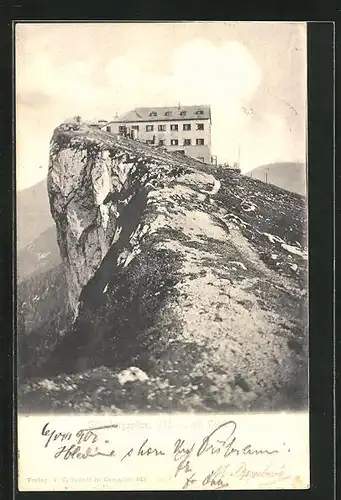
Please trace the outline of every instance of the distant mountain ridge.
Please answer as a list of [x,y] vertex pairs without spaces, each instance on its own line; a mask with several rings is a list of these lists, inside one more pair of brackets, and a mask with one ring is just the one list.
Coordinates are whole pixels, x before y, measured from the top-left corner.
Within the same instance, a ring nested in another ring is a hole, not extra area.
[[305,196],[307,195],[306,180],[305,164],[298,162],[281,162],[277,163],[271,163],[260,166],[244,174],[245,175],[277,186],[292,192]]
[[51,226],[40,234],[34,241],[18,251],[17,256],[17,276],[18,282],[20,282],[38,271],[42,273],[55,266],[60,264],[61,260],[57,241],[56,228]]
[[16,217],[17,227],[17,278],[19,282],[27,278],[32,274],[38,271],[43,272],[61,263],[57,239],[55,224],[51,216],[47,190],[46,179],[35,185],[17,193],[17,213]]
[[37,239],[39,235],[54,224],[50,211],[47,189],[46,179],[38,183],[17,193],[17,198],[16,202],[17,206],[17,212],[16,216],[17,226],[17,246],[18,250],[22,249]]

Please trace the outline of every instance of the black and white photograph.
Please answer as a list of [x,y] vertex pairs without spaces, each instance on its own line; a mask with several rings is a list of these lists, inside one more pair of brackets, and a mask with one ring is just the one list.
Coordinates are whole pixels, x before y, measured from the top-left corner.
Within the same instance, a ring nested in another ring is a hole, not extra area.
[[[308,339],[307,128],[307,69],[306,22],[28,22],[15,25],[16,163],[17,402],[19,415],[35,418],[64,416],[125,418],[182,415],[235,419],[239,415],[308,414]],[[220,469],[206,480],[191,472],[190,464],[182,462],[179,487],[223,489],[229,484]],[[64,445],[67,433],[43,426],[45,448],[54,446],[55,458],[78,458]],[[110,456],[100,446],[85,452],[79,446],[76,454]],[[141,454],[162,455],[161,449],[144,445]],[[290,487],[301,487],[299,473],[295,481]],[[180,454],[181,442],[174,447]]]

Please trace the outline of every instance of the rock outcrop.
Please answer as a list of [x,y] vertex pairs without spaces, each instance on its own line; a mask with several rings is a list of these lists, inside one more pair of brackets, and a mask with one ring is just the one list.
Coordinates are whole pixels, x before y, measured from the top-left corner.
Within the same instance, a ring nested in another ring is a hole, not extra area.
[[[306,268],[307,264],[304,198],[233,172],[212,167],[183,156],[81,125],[63,125],[55,130],[51,143],[48,188],[52,215],[56,224],[60,251],[67,275],[69,302],[75,321],[51,355],[44,380],[35,382],[35,392],[48,379],[59,380],[64,372],[73,379],[73,409],[186,410],[215,411],[281,408],[300,408],[307,404]],[[144,375],[127,381],[122,389],[121,374],[133,368]],[[84,380],[92,380],[93,395],[85,394]],[[64,407],[59,398],[55,406]]]

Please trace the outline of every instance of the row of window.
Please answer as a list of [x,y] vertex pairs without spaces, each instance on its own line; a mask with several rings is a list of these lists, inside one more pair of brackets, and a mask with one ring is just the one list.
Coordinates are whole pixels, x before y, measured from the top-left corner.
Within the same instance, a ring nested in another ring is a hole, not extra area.
[[[175,146],[179,145],[179,140],[177,139],[171,139],[169,145],[174,146]],[[183,141],[183,145],[185,146],[189,146],[193,144],[192,143],[191,139],[184,139]],[[197,138],[195,144],[198,145],[204,145],[204,139],[200,138],[198,140]],[[164,146],[166,145],[166,141],[164,140],[159,140],[158,143],[159,146]],[[146,143],[149,144],[154,144],[154,141],[152,140],[147,140]]]
[[[155,111],[151,111],[149,114],[149,116],[157,116],[157,112]],[[203,110],[199,109],[195,112],[198,115],[203,115]],[[172,115],[172,111],[169,111],[169,110],[164,113],[166,117],[167,116],[171,116]],[[180,115],[182,116],[186,116],[187,112],[185,110],[181,110],[183,111],[180,111]]]
[[[146,124],[145,129],[148,133],[154,131],[154,125],[147,125]],[[173,131],[178,131],[179,129],[179,125],[177,124],[171,124],[170,126],[170,130]],[[190,131],[191,129],[191,124],[183,124],[183,126],[182,130],[186,131]],[[202,123],[197,123],[196,126],[196,130],[204,130],[204,124]],[[166,126],[167,125],[163,124],[162,125],[158,125],[158,131],[166,131]],[[126,128],[125,126],[119,126],[119,132],[123,134]],[[139,125],[135,125],[131,127],[133,131],[134,130],[138,131],[140,130]]]

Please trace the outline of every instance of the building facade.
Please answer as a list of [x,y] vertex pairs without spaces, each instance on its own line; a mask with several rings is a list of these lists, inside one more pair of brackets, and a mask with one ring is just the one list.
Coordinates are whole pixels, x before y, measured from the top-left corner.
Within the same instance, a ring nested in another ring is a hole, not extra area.
[[182,153],[206,163],[211,163],[211,114],[209,106],[181,106],[175,107],[136,108],[123,116],[105,124],[102,128],[112,133],[126,135],[137,139],[151,145],[160,146],[164,147],[168,150]]

